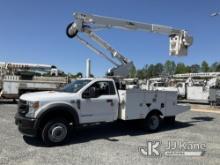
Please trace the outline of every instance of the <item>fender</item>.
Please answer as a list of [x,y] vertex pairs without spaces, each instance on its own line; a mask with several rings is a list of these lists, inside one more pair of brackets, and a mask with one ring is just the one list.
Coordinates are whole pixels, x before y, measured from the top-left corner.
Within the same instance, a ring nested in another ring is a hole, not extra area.
[[79,124],[79,117],[77,112],[75,108],[67,104],[63,103],[53,103],[55,104],[51,104],[42,109],[43,111],[43,112],[38,114],[37,117],[37,121],[35,125],[36,128],[38,128],[38,126],[39,126],[41,122],[47,114],[52,113],[54,111],[60,111],[62,110],[63,112],[67,112],[72,115],[69,117],[72,117],[74,121],[74,124],[78,126]]
[[154,113],[156,113],[160,115],[161,116],[163,116],[163,114],[160,110],[156,109],[153,109],[151,110],[147,113],[145,118]]

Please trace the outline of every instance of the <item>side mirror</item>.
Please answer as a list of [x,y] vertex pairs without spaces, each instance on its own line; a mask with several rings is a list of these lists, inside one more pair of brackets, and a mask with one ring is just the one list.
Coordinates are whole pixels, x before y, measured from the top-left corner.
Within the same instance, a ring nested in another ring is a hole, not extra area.
[[95,87],[90,87],[90,88],[83,92],[82,97],[83,98],[87,99],[90,98],[95,98],[96,96],[96,91]]

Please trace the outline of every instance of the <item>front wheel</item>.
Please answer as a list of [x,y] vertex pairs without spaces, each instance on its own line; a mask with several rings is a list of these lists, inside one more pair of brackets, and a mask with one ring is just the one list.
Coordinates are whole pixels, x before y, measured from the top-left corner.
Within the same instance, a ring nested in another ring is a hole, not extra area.
[[48,121],[44,126],[42,130],[41,135],[42,139],[45,144],[50,146],[55,145],[59,145],[67,141],[68,138],[70,133],[70,127],[68,123],[65,119],[59,118],[55,119],[53,119]]
[[152,132],[156,132],[160,127],[161,119],[159,114],[155,113],[149,115],[145,118],[144,125],[145,129],[148,131]]

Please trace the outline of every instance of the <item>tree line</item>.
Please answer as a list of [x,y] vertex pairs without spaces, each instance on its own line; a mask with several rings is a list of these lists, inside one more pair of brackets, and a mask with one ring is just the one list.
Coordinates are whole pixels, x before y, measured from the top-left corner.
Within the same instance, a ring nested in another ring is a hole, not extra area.
[[207,63],[209,62],[204,61],[200,64],[197,64],[187,65],[183,63],[177,63],[177,64],[173,61],[168,60],[164,63],[165,64],[161,63],[146,65],[141,69],[136,70],[135,68],[131,69],[129,78],[130,77],[136,77],[140,79],[150,78],[154,77],[163,76],[167,76],[175,74],[191,73],[206,72],[220,72],[220,62],[215,62],[212,64]]

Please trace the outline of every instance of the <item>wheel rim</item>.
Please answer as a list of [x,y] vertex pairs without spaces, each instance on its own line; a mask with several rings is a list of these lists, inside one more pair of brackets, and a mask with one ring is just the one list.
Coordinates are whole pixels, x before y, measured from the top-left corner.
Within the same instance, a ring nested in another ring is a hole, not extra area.
[[154,130],[158,128],[159,124],[159,118],[156,116],[151,116],[149,122],[149,128],[152,130]]
[[61,123],[56,123],[52,125],[51,126],[48,131],[48,137],[50,141],[57,143],[57,142],[61,142],[66,138],[67,134],[67,128],[65,124]]

